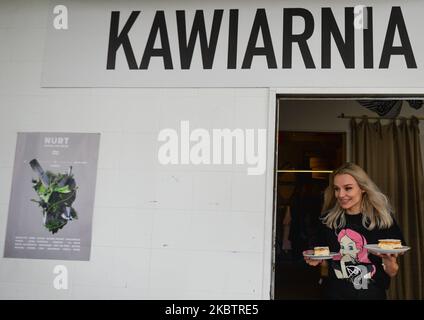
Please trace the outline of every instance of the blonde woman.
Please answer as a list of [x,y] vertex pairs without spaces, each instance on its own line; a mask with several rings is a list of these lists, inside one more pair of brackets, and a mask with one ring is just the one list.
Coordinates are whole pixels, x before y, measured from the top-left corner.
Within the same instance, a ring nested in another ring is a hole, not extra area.
[[[329,261],[329,276],[326,288],[326,296],[330,299],[386,299],[386,292],[390,283],[390,278],[395,276],[398,271],[397,254],[372,254],[363,246],[378,243],[378,239],[401,239],[404,245],[403,236],[392,214],[388,199],[379,189],[362,168],[352,163],[346,163],[331,174],[329,185],[325,192],[321,221],[322,225],[318,237],[314,242],[314,246],[328,246],[331,252],[339,253]],[[320,265],[324,260],[313,260],[305,257],[306,263],[312,266]]]

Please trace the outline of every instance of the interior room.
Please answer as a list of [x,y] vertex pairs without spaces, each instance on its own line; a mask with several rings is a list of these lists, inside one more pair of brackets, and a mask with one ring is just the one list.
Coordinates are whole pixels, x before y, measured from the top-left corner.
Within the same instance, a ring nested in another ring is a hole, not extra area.
[[[422,161],[424,148],[423,125],[424,108],[419,101],[392,99],[378,99],[315,99],[301,98],[293,100],[282,98],[278,100],[279,114],[279,129],[276,139],[278,144],[276,179],[277,185],[275,227],[275,299],[323,299],[323,291],[328,275],[328,267],[324,264],[317,268],[310,267],[304,261],[302,252],[311,248],[311,242],[315,235],[321,214],[324,191],[328,185],[331,172],[347,161],[362,163],[368,172],[388,195],[397,211],[397,219],[402,222],[404,232],[413,226],[422,214],[422,201],[418,199],[418,205],[407,204],[407,194],[418,192],[422,199],[423,191],[419,184],[403,184],[405,198],[396,195],[397,189],[391,185],[399,180],[398,176],[390,175],[391,170],[402,170],[403,164],[397,162],[395,154],[400,152],[405,157],[414,159],[409,165],[419,163],[420,167],[415,167],[416,175],[422,175]],[[355,124],[363,125],[365,120],[378,129],[382,129],[382,134],[391,134],[385,131],[403,125],[415,126],[411,122],[417,124],[415,148],[392,150],[389,145],[395,136],[388,136],[389,144],[380,152],[371,146],[380,141],[367,143],[370,147],[361,154],[355,145],[358,141],[358,129]],[[411,298],[419,288],[405,278],[393,282],[389,292],[391,298]],[[417,260],[407,255],[400,262],[409,274],[417,269]],[[407,235],[409,243],[419,245],[418,237],[422,229],[417,233],[411,232]],[[373,163],[373,159],[379,161],[381,154],[386,158],[388,165]],[[413,174],[408,164],[403,174],[409,177]],[[414,210],[406,212],[407,208],[412,206]],[[410,117],[416,117],[414,122]],[[382,127],[376,127],[376,123]]]

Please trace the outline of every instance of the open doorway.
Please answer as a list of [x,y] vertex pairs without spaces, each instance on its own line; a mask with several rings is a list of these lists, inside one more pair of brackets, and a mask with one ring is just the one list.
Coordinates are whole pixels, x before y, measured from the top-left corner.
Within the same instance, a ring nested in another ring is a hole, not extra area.
[[[362,125],[372,118],[371,125],[377,122],[384,128],[398,127],[407,120],[417,126],[417,119],[424,119],[421,100],[417,108],[415,97],[361,96],[331,96],[326,97],[312,96],[285,95],[277,97],[276,156],[275,161],[273,234],[274,238],[273,255],[273,269],[271,285],[273,299],[322,299],[328,271],[325,267],[315,268],[307,266],[303,260],[302,251],[311,247],[323,201],[323,191],[328,185],[329,174],[344,162],[348,161],[365,162],[358,152],[365,152],[360,148],[372,143],[378,143],[372,148],[380,150],[381,139],[377,137],[371,142],[367,141],[358,143],[358,123]],[[398,170],[403,169],[400,165],[384,168],[389,174],[380,175],[382,165],[388,159],[392,161],[398,160],[397,153],[391,154],[395,147],[386,152],[370,153],[367,159],[369,173],[394,202],[395,212],[400,212],[404,215],[397,217],[407,231],[408,219],[415,221],[416,216],[410,214],[406,219],[404,213],[417,211],[402,208],[416,202],[400,201],[398,189],[409,190],[412,186],[397,184]],[[424,141],[421,135],[413,139],[421,145],[421,150],[415,145],[408,153],[424,156]],[[403,277],[397,277],[401,281],[411,273],[412,264],[404,263]],[[390,292],[394,298],[403,295],[393,285]],[[417,243],[417,237],[409,235],[407,242]],[[381,112],[389,112],[390,116],[384,117]],[[407,194],[420,194],[415,191]],[[408,175],[401,174],[402,179]],[[421,122],[420,129],[424,131]]]
[[[276,199],[275,230],[275,258],[274,299],[323,299],[323,288],[328,273],[325,264],[319,268],[311,268],[304,262],[302,252],[309,249],[317,231],[323,200],[324,191],[328,184],[329,174],[347,160],[347,130],[330,131],[308,125],[308,121],[313,121],[313,114],[311,119],[302,118],[307,125],[297,122],[297,125],[289,126],[279,119],[279,129],[277,137],[277,154]],[[305,107],[315,109],[312,101],[298,101],[288,104],[288,109],[279,111],[279,117],[293,117],[290,113],[296,107],[301,104]],[[304,116],[308,114],[301,112]],[[283,109],[285,104],[281,104]]]
[[302,252],[310,248],[310,242],[314,238],[318,225],[323,199],[323,193],[328,184],[329,173],[345,161],[346,133],[308,132],[280,131],[278,141],[277,205],[276,222],[276,250],[275,299],[321,299],[322,284],[327,272],[325,266],[321,268],[310,268],[304,263]]

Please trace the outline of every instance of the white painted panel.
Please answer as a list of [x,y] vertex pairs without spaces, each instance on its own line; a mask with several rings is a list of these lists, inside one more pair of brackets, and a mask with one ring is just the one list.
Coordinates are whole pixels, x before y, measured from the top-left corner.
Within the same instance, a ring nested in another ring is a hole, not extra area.
[[232,209],[236,211],[264,212],[265,208],[265,176],[249,176],[244,173],[233,173],[232,186]]

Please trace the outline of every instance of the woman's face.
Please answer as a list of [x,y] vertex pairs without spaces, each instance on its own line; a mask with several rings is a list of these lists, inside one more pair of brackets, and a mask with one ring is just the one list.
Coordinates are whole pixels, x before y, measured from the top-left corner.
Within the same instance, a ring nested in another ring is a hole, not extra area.
[[357,182],[351,175],[347,174],[341,174],[334,177],[334,188],[335,196],[340,206],[344,209],[351,214],[355,214],[360,213],[361,209],[362,196],[363,190],[359,186]]

